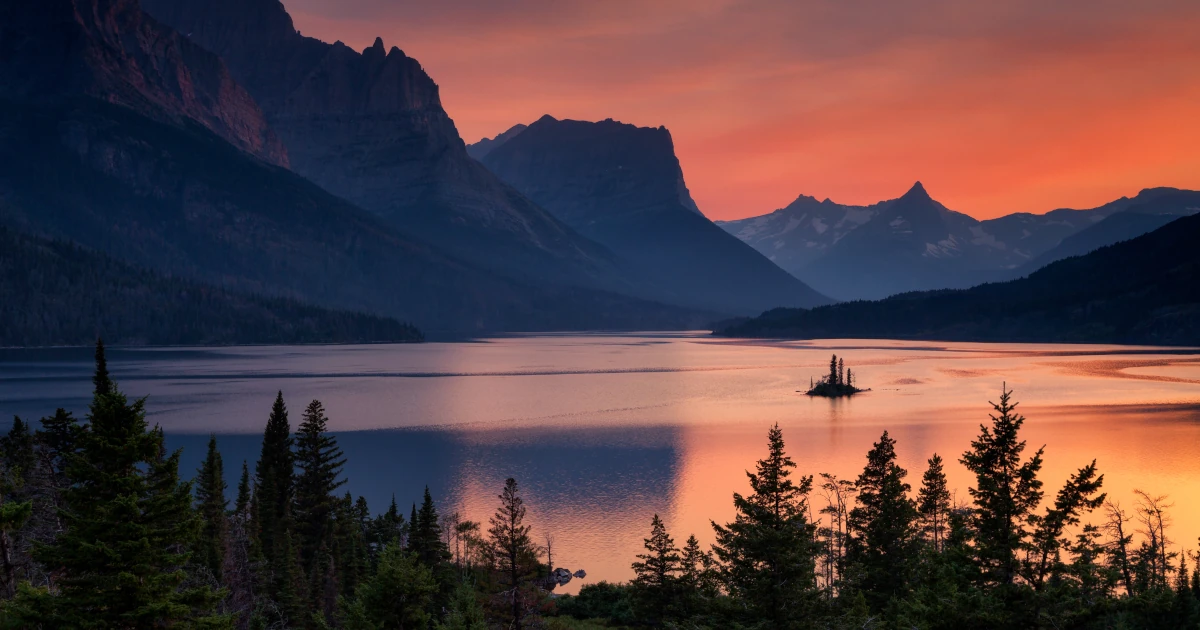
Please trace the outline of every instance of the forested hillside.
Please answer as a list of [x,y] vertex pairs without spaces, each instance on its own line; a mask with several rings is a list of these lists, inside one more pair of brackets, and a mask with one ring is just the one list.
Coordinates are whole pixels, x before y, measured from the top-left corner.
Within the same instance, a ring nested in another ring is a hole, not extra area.
[[165,277],[66,242],[30,237],[0,226],[0,346],[87,345],[100,335],[114,344],[196,344],[358,342],[386,341],[397,342],[420,341],[423,335],[416,328],[390,318],[318,308],[289,299],[248,296],[188,280]]

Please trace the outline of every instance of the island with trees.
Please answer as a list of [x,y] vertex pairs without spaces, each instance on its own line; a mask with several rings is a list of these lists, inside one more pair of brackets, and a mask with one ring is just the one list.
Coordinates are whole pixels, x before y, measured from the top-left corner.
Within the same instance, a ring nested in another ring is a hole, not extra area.
[[852,370],[845,367],[843,359],[839,359],[835,353],[831,359],[828,374],[815,382],[810,379],[810,388],[805,393],[806,395],[833,398],[846,397],[869,390],[860,389],[854,385],[854,378]]

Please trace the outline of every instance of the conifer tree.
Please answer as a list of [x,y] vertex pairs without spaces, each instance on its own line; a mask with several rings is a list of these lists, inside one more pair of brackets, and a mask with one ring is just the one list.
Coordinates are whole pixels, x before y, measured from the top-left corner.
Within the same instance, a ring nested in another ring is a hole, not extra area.
[[50,598],[53,618],[29,620],[29,626],[74,627],[165,627],[184,622],[221,624],[221,620],[211,615],[217,597],[208,587],[184,587],[187,550],[195,541],[201,523],[192,508],[191,486],[178,477],[179,451],[165,456],[162,431],[147,427],[143,398],[130,403],[108,378],[102,343],[98,343],[96,352],[95,393],[89,412],[87,428],[79,433],[78,451],[69,455],[66,472],[71,484],[64,495],[62,517],[66,527],[53,544],[38,549],[38,560],[56,568],[55,592]]
[[747,497],[734,493],[735,520],[723,526],[713,523],[717,539],[713,549],[721,566],[723,582],[730,595],[739,600],[756,623],[769,623],[776,627],[795,627],[812,612],[817,600],[814,539],[815,527],[808,519],[807,497],[812,487],[812,476],[801,477],[798,484],[791,479],[794,462],[785,453],[782,433],[777,424],[768,433],[768,457],[757,462],[756,472],[747,474],[753,493]]
[[908,472],[896,464],[895,442],[885,430],[867,456],[867,464],[856,483],[858,505],[849,512],[849,526],[852,533],[847,545],[847,560],[856,572],[858,589],[865,593],[869,603],[877,609],[882,609],[887,600],[901,593],[908,586],[908,577],[915,558],[917,535],[916,523],[917,510],[907,495],[911,487],[903,481]]
[[941,552],[949,527],[949,516],[951,508],[951,496],[944,470],[942,457],[935,453],[928,461],[928,468],[922,477],[922,485],[918,493],[917,506],[920,515],[923,534],[935,552]]
[[445,542],[437,510],[428,487],[425,487],[421,508],[415,514],[409,533],[409,550],[417,555],[418,559],[426,565],[432,568],[448,560],[450,555]]
[[1026,461],[1022,456],[1027,443],[1019,438],[1019,431],[1025,420],[1016,410],[1017,404],[1011,402],[1011,391],[1004,386],[999,403],[991,403],[997,414],[991,415],[992,427],[981,425],[979,437],[972,442],[971,449],[964,454],[961,461],[976,477],[976,485],[968,489],[976,504],[972,516],[977,562],[990,580],[1002,585],[1012,585],[1020,568],[1018,553],[1026,543],[1029,534],[1026,525],[1032,512],[1043,498],[1042,483],[1037,477],[1041,468],[1043,448]]
[[837,384],[842,385],[847,384],[844,377],[845,371],[844,360],[839,358],[837,365]]
[[452,595],[444,623],[440,625],[439,630],[487,630],[488,628],[485,612],[478,599],[475,589],[470,582],[463,580],[457,585]]
[[330,584],[336,571],[332,560],[334,527],[334,514],[340,499],[333,492],[347,481],[340,478],[345,459],[334,437],[327,432],[327,421],[321,401],[314,400],[307,406],[295,440],[295,465],[297,469],[294,493],[294,517],[301,568],[307,580],[313,603],[324,604],[321,608],[331,614],[337,587]]
[[506,624],[515,630],[525,627],[526,604],[524,595],[521,591],[522,583],[536,572],[537,552],[530,535],[531,527],[524,524],[526,509],[515,478],[508,478],[499,497],[501,505],[490,519],[489,535],[491,548],[503,585],[508,587],[503,596],[509,603]]
[[82,429],[77,420],[73,415],[62,408],[58,408],[53,416],[44,417],[41,421],[42,428],[36,432],[35,439],[44,447],[53,472],[57,476],[65,475],[65,468],[68,455],[75,452],[79,434]]
[[[281,566],[293,560],[283,552],[284,536],[292,527],[293,466],[292,439],[287,409],[280,390],[274,403],[264,431],[260,457],[256,465],[253,501],[253,520],[252,529],[258,552],[266,562],[267,568],[272,574],[287,570]],[[280,585],[277,580],[272,579],[268,593],[274,595]]]
[[199,564],[208,568],[219,581],[222,576],[222,565],[227,543],[228,525],[226,519],[228,503],[225,497],[226,485],[224,480],[223,465],[215,435],[210,435],[206,456],[197,472],[196,485],[196,508],[199,513],[202,523],[198,542],[193,560]]
[[837,385],[839,381],[837,374],[837,364],[838,360],[836,355],[832,355],[828,378],[829,385]]
[[0,439],[0,451],[9,474],[21,479],[25,478],[34,466],[35,460],[34,446],[35,438],[28,425],[18,416],[14,416],[13,423],[7,435]]
[[239,480],[234,510],[234,514],[239,515],[248,516],[252,497],[252,492],[247,461],[243,460],[242,472]]
[[669,609],[678,595],[678,578],[681,568],[681,558],[679,550],[659,517],[656,513],[652,518],[650,538],[644,539],[645,553],[637,555],[638,560],[631,565],[635,574],[634,583],[641,607],[653,622],[660,625],[669,613]]
[[357,588],[354,599],[343,598],[339,604],[339,617],[345,630],[380,630],[385,629],[408,630],[424,630],[429,627],[432,617],[429,612],[437,586],[430,569],[394,543],[388,545],[380,555],[378,570]]

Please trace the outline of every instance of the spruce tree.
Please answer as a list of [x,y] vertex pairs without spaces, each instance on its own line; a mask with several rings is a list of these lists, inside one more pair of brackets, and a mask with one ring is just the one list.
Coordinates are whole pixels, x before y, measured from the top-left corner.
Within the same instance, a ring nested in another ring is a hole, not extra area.
[[96,351],[95,394],[89,410],[87,427],[79,433],[78,451],[69,455],[66,470],[71,486],[65,491],[62,517],[66,527],[53,544],[37,549],[38,560],[55,568],[55,593],[50,597],[53,618],[28,620],[30,626],[73,627],[165,627],[185,622],[221,622],[212,615],[216,595],[207,587],[183,587],[189,547],[195,542],[201,523],[192,508],[191,486],[178,477],[179,452],[165,455],[162,431],[147,427],[143,398],[130,403],[108,378],[102,343],[98,342]]
[[7,435],[0,439],[0,452],[3,456],[8,473],[18,479],[25,479],[33,468],[36,460],[34,450],[35,438],[28,425],[18,416],[14,416],[13,423]]
[[976,559],[989,580],[1002,585],[1012,585],[1020,570],[1019,553],[1026,543],[1029,533],[1026,527],[1033,509],[1039,504],[1043,496],[1042,483],[1037,477],[1041,468],[1043,448],[1027,460],[1022,459],[1026,443],[1019,439],[1019,431],[1025,420],[1016,410],[1017,404],[1011,402],[1011,391],[1003,386],[1000,402],[992,404],[996,414],[991,415],[992,427],[980,425],[980,434],[960,460],[976,477],[976,485],[969,489],[975,505],[972,514]]
[[843,359],[839,359],[837,365],[837,384],[842,385],[846,384],[845,377],[845,368]]
[[652,518],[650,538],[644,539],[645,553],[637,555],[638,560],[631,565],[635,575],[633,582],[640,607],[654,623],[659,624],[668,616],[670,607],[678,595],[678,581],[681,568],[681,555],[673,540],[669,535],[660,517],[656,514]]
[[491,549],[502,584],[508,588],[503,595],[508,602],[505,624],[515,630],[520,630],[525,624],[527,602],[521,587],[524,582],[536,572],[537,552],[530,535],[531,526],[524,524],[526,509],[515,478],[508,478],[500,495],[501,505],[490,519],[489,533]]
[[248,516],[252,497],[252,492],[247,462],[244,459],[242,470],[237,489],[237,493],[234,510],[234,514],[239,515]]
[[421,508],[415,515],[409,534],[409,550],[416,554],[419,560],[427,566],[433,568],[449,560],[450,555],[445,542],[437,510],[428,487],[425,487]]
[[314,399],[306,408],[295,439],[295,465],[296,469],[293,510],[301,569],[308,585],[309,601],[324,613],[332,613],[337,591],[334,581],[337,572],[332,555],[334,548],[334,513],[340,500],[334,491],[347,482],[340,478],[345,459],[334,437],[329,434],[323,404]]
[[909,583],[908,577],[915,561],[917,534],[916,522],[917,510],[907,495],[911,487],[903,481],[908,472],[896,464],[895,442],[885,430],[880,439],[868,453],[867,464],[857,480],[857,505],[849,512],[849,528],[852,535],[847,542],[847,560],[856,576],[857,588],[865,594],[869,603],[877,610],[882,609],[888,600],[902,593]]
[[[286,570],[281,565],[293,561],[283,551],[285,534],[292,529],[293,464],[292,439],[287,410],[280,390],[275,401],[264,431],[260,457],[256,465],[253,501],[253,516],[252,533],[257,552],[266,561],[268,572],[275,573]],[[279,585],[274,579],[268,593],[274,595]]]
[[357,588],[354,599],[343,598],[339,604],[339,618],[345,630],[380,630],[384,629],[409,630],[424,630],[430,626],[432,616],[429,611],[438,587],[430,569],[394,543],[388,545],[380,555],[378,570]]
[[226,485],[224,480],[223,465],[215,435],[210,435],[206,456],[196,476],[196,508],[199,513],[202,523],[198,542],[193,560],[199,564],[208,568],[219,581],[222,576],[222,565],[227,543],[228,525],[226,518],[228,503],[225,497]]
[[837,374],[837,364],[838,360],[836,355],[832,355],[829,370],[828,381],[830,385],[837,385],[839,381]]
[[76,450],[80,432],[82,428],[74,416],[62,408],[58,408],[53,416],[44,417],[41,421],[42,428],[35,433],[36,441],[43,446],[54,474],[61,477],[65,472],[67,457]]
[[918,493],[917,508],[920,515],[922,531],[931,548],[936,552],[941,552],[948,532],[951,503],[951,495],[944,471],[942,458],[936,452],[928,461],[928,467],[922,478],[922,485]]
[[747,497],[734,493],[735,520],[723,526],[712,523],[717,537],[714,551],[720,563],[723,582],[729,594],[740,602],[755,623],[768,623],[781,628],[799,626],[814,610],[818,593],[816,588],[814,526],[808,519],[807,497],[812,487],[812,476],[803,476],[797,483],[790,478],[795,464],[785,452],[782,433],[777,424],[768,433],[768,457],[757,462],[756,472],[747,474],[753,493]]

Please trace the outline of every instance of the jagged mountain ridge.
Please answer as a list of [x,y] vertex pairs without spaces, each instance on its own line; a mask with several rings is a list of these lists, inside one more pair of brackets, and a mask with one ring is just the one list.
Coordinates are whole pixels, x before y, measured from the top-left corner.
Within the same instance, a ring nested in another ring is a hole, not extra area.
[[506,275],[536,281],[624,290],[638,281],[628,278],[611,252],[581,236],[499,180],[469,155],[451,119],[442,107],[438,87],[417,62],[395,47],[387,50],[380,39],[360,53],[339,42],[330,44],[298,34],[282,4],[275,0],[143,0],[149,12],[223,58],[238,81],[254,95],[287,148],[293,169],[330,191],[457,256]]
[[66,97],[85,95],[133,109],[143,115],[168,122],[195,121],[239,148],[273,164],[287,166],[287,152],[252,97],[234,81],[218,57],[169,29],[164,29],[140,10],[136,0],[40,0],[36,2],[5,2],[0,9],[0,43],[5,59],[0,66],[0,83],[5,86],[4,98],[36,102],[54,102]]
[[515,137],[528,128],[528,125],[519,123],[492,138],[484,138],[475,143],[467,145],[467,151],[470,156],[477,160],[482,161],[486,155],[509,140]]
[[494,173],[584,235],[599,242],[636,266],[637,274],[668,290],[668,301],[729,313],[750,314],[781,304],[811,306],[828,300],[704,218],[688,192],[669,132],[664,128],[644,128],[608,120],[597,122],[559,120],[546,115],[485,153],[483,163]]
[[[983,221],[949,210],[932,199],[919,183],[905,196],[868,206],[849,206],[802,196],[791,205],[764,216],[717,223],[817,289],[840,299],[876,299],[905,291],[956,288],[1022,276],[1057,258],[1040,258],[1070,236],[1094,226],[1114,214],[1137,208],[1160,207],[1152,211],[1179,216],[1187,213],[1180,204],[1170,205],[1171,196],[1188,192],[1165,188],[1147,189],[1132,198],[1123,198],[1089,210],[1058,209],[1045,214],[1018,213]],[[1096,241],[1096,247],[1137,236],[1152,228],[1153,221],[1136,228],[1132,220],[1127,231],[1111,230],[1111,235]],[[907,198],[906,207],[901,211],[895,206]]]
[[858,301],[811,309],[775,309],[757,318],[732,324],[717,334],[739,337],[931,339],[935,340],[1115,343],[1167,345],[1200,345],[1200,249],[1194,245],[1200,237],[1200,216],[1193,215],[1177,219],[1153,232],[1079,256],[1057,261],[1023,278],[1002,283],[989,283],[968,289],[905,293],[875,302]]
[[[532,286],[498,276],[447,255],[297,175],[239,147],[207,124],[225,109],[218,103],[158,98],[159,85],[150,85],[143,96],[138,82],[123,82],[120,100],[92,86],[110,85],[108,65],[74,64],[72,80],[51,89],[12,90],[0,100],[0,221],[26,233],[69,240],[141,267],[242,292],[300,299],[316,305],[380,314],[414,322],[428,332],[441,336],[512,330],[554,330],[696,326],[696,313],[578,287]],[[19,85],[35,85],[45,73],[63,65],[58,56],[39,62],[29,42],[71,40],[73,49],[98,58],[120,59],[130,42],[109,37],[102,28],[117,10],[135,29],[124,39],[176,42],[169,29],[137,13],[136,3],[101,0],[47,0],[5,6],[0,31],[0,75]],[[167,48],[143,48],[146,67],[164,68],[180,57]],[[200,76],[198,69],[185,65],[174,69],[175,76]],[[200,50],[202,62],[220,64],[219,58]]]

